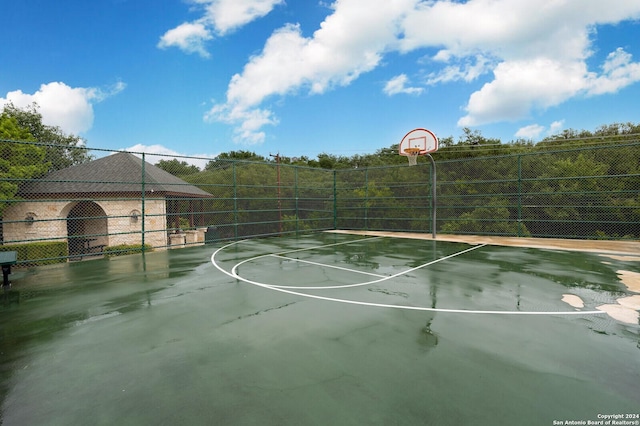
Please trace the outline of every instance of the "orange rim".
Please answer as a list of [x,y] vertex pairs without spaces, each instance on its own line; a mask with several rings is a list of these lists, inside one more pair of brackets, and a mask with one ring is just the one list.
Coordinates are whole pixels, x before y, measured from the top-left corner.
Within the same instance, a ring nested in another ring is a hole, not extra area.
[[408,148],[404,149],[404,152],[409,155],[417,155],[419,154],[421,150],[420,148],[415,148],[416,147],[412,148]]

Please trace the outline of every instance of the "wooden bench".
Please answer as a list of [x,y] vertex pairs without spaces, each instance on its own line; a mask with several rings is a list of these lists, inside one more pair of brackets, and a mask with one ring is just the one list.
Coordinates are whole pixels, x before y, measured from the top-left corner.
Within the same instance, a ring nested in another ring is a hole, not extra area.
[[103,244],[98,244],[100,245],[92,245],[88,247],[88,253],[102,253],[104,249],[107,245]]

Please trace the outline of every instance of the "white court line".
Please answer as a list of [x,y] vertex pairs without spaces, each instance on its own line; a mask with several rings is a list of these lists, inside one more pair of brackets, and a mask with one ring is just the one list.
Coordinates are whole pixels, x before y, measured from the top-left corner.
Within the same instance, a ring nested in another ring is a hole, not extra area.
[[[353,240],[345,241],[342,242],[310,247],[306,248],[297,249],[276,253],[274,254],[281,255],[293,253],[304,251],[336,246],[350,244],[363,241],[368,241],[381,239],[386,237],[378,236],[380,237],[370,237]],[[274,255],[273,254],[269,254],[264,256]]]
[[269,256],[296,262],[311,264],[317,266],[325,268],[331,268],[345,271],[355,273],[379,277],[383,278],[387,276],[379,274],[377,274],[348,268],[332,265],[319,263],[306,260],[298,259],[279,255],[273,254]]
[[[335,243],[324,245],[308,247],[308,248],[297,249],[276,253],[271,253],[263,255],[257,256],[247,259],[241,263],[275,255],[280,255],[322,248],[348,244],[356,242],[365,241],[375,240],[385,238],[380,236],[378,237],[371,237],[358,239],[354,240],[344,241],[339,243]],[[231,246],[245,242],[250,240],[245,239],[229,243],[221,247],[213,253],[211,257],[211,261],[216,268],[227,275],[231,275],[229,273],[220,266],[219,266],[215,260],[215,256],[220,252]],[[239,266],[239,264],[236,264],[235,267]]]
[[[368,241],[381,239],[386,237],[379,236],[377,237],[370,237],[330,244],[324,245],[314,246],[305,248],[289,250],[281,252],[275,253],[270,253],[253,257],[247,260],[253,260],[258,259],[264,257],[275,256],[299,252],[304,251],[336,246],[341,245],[349,244],[362,241]],[[220,248],[213,254],[211,258],[215,266],[214,258],[217,253],[231,246],[245,242],[250,240],[244,239],[246,240],[241,240],[230,243]],[[222,272],[222,269],[218,267]]]
[[[230,273],[225,270],[215,262],[215,257],[218,252],[236,243],[232,243],[218,249],[212,256],[212,263],[220,270],[226,274],[249,283],[276,289],[283,289],[320,290],[348,288],[369,285],[389,280],[411,272],[434,264],[486,246],[486,244],[478,245],[426,263],[388,276],[373,274],[380,279],[358,283],[334,286],[291,286],[260,283],[241,277],[237,272],[238,268],[246,263],[267,257],[283,257],[277,254],[267,254],[257,256],[243,260],[234,265]],[[344,243],[338,243],[324,246],[317,246],[314,248],[322,248]],[[335,266],[335,268],[346,270],[350,272],[361,272]],[[289,252],[296,252],[306,250],[310,250],[311,248],[295,250]],[[322,264],[306,261],[310,263],[314,263],[319,266],[329,266]]]
[[[243,241],[238,241],[224,246],[215,251],[210,258],[215,267],[228,276],[247,283],[268,289],[288,294],[315,299],[363,306],[388,308],[408,310],[450,313],[473,314],[514,315],[599,315],[606,314],[606,312],[597,310],[595,311],[501,311],[434,308],[415,306],[398,305],[377,303],[335,298],[298,292],[290,289],[275,286],[257,282],[247,279],[237,274],[237,267],[242,263],[262,257],[270,256],[265,255],[252,258],[239,263],[233,267],[230,273],[217,264],[215,258],[217,254],[226,248]],[[414,270],[445,259],[445,258],[437,260],[386,278],[390,279]],[[485,246],[485,243],[481,246],[475,246],[471,248],[446,257],[449,258]],[[319,289],[327,289],[331,287],[322,287]]]
[[[358,283],[332,286],[291,286],[285,285],[265,284],[274,288],[296,289],[305,290],[313,290],[336,289],[357,287],[374,284],[392,279],[407,274],[411,272],[457,256],[477,249],[486,246],[486,244],[482,244],[470,248],[432,261],[397,273],[392,275],[385,276],[379,275],[381,278],[375,280]],[[254,259],[247,259],[233,266],[231,273],[237,276],[237,268],[241,265]]]

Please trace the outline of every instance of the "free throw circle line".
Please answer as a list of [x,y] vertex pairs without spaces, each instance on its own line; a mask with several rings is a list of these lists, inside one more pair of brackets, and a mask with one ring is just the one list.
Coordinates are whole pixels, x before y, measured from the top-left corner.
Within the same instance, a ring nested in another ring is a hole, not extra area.
[[[386,276],[379,275],[379,279],[357,283],[332,286],[295,286],[270,284],[262,283],[271,287],[278,288],[308,290],[319,290],[332,289],[349,288],[362,286],[379,283],[385,281],[396,278],[414,271],[434,264],[486,246],[486,244],[481,244],[452,254],[426,263],[397,273],[392,275]],[[244,260],[233,267],[231,272],[237,275],[237,269],[240,265],[265,256],[260,256],[258,257]]]
[[[450,309],[448,308],[436,308],[378,303],[336,298],[298,292],[291,289],[278,287],[267,284],[256,282],[245,278],[237,274],[236,271],[239,264],[235,265],[230,272],[218,265],[215,259],[216,255],[224,249],[240,242],[239,241],[224,246],[215,251],[211,256],[211,260],[215,267],[225,274],[231,277],[244,282],[264,288],[292,295],[320,300],[364,306],[420,311],[468,314],[516,315],[601,315],[607,313],[603,311],[503,311],[481,310]],[[420,268],[416,267],[402,273],[405,273]],[[476,246],[472,248],[480,248]],[[465,252],[471,250],[467,249]]]
[[368,275],[378,277],[380,278],[387,277],[383,275],[367,272],[333,265],[316,262],[300,259],[293,258],[274,254],[269,256],[296,262],[311,264],[317,266],[325,268],[329,268],[341,270],[354,273]]
[[[378,237],[370,237],[336,243],[329,244],[298,249],[289,250],[277,253],[271,253],[254,257],[247,260],[254,260],[262,257],[266,257],[274,255],[281,255],[303,251],[335,246],[348,244],[362,241],[366,241],[377,240],[385,237],[380,236]],[[214,252],[211,257],[211,261],[215,267],[224,273],[228,275],[228,272],[218,265],[215,260],[215,256],[220,252],[231,246],[239,244],[250,240],[245,239],[229,243],[221,247]]]

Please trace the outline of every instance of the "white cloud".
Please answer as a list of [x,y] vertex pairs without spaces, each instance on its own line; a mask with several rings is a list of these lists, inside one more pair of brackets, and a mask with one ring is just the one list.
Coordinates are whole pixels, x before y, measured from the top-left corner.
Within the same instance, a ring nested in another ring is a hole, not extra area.
[[563,120],[557,120],[559,121],[554,121],[549,127],[549,129],[548,134],[551,135],[555,134],[563,130],[565,121]]
[[636,62],[632,62],[632,56],[619,47],[617,50],[609,54],[605,62],[602,67],[602,74],[594,78],[589,81],[589,87],[587,91],[589,95],[598,95],[608,93],[614,93],[620,90],[620,89],[640,80],[640,63]]
[[534,109],[544,109],[561,103],[585,89],[586,65],[582,62],[564,63],[545,58],[537,58],[530,60],[501,62],[494,70],[495,79],[472,94],[466,107],[467,114],[458,121],[459,126],[473,126],[495,121],[517,120],[526,117]]
[[398,94],[407,94],[414,95],[421,94],[424,90],[423,88],[415,87],[407,87],[409,80],[406,74],[400,74],[387,82],[383,90],[384,93],[390,96]]
[[210,56],[204,46],[205,42],[213,38],[209,30],[201,23],[183,23],[177,27],[166,32],[161,38],[157,46],[163,49],[174,46],[179,48],[187,53],[196,53],[205,58]]
[[169,161],[173,159],[192,165],[196,166],[202,170],[207,165],[210,160],[215,158],[218,155],[204,154],[196,154],[187,156],[176,151],[159,144],[149,145],[137,144],[121,150],[134,153],[139,157],[143,157],[139,154],[143,153],[149,155],[145,155],[145,161],[151,164],[157,164],[160,160]]
[[[236,126],[236,137],[256,144],[266,138],[261,126],[277,124],[275,114],[265,102],[275,96],[294,95],[300,93],[321,94],[340,86],[346,86],[363,74],[381,66],[385,55],[390,52],[407,52],[435,49],[425,83],[431,85],[455,82],[470,83],[485,75],[488,81],[470,96],[458,124],[464,127],[493,122],[520,120],[540,111],[576,97],[612,93],[640,80],[640,64],[621,48],[612,53],[597,73],[589,69],[586,62],[593,54],[593,40],[597,26],[640,18],[640,2],[628,1],[611,3],[600,0],[471,0],[464,1],[400,0],[370,0],[364,8],[361,0],[337,0],[329,6],[332,12],[310,37],[304,37],[298,24],[288,24],[273,32],[260,52],[249,59],[242,71],[231,78],[224,103],[214,106],[205,118]],[[235,28],[233,24],[215,24],[215,17],[222,18],[217,8],[227,4],[223,1],[197,0],[207,5],[208,17],[219,33]],[[400,74],[388,81],[385,93],[418,93],[419,87],[409,87],[407,77]],[[245,22],[238,15],[231,14],[230,22]],[[261,13],[280,3],[273,1]]]
[[547,129],[543,126],[538,124],[533,124],[520,128],[515,134],[516,138],[517,137],[528,139],[536,139]]
[[522,119],[526,117],[535,109],[541,110],[558,105],[574,97],[585,95],[597,95],[616,92],[623,88],[640,80],[640,63],[630,61],[632,56],[620,48],[609,55],[602,68],[603,72],[599,75],[589,71],[584,60],[563,61],[545,57],[539,57],[528,60],[517,61],[513,60],[500,63],[494,70],[494,80],[486,84],[478,91],[472,94],[466,107],[467,114],[458,121],[459,126],[472,126],[491,122]]
[[430,85],[459,81],[471,82],[492,69],[495,65],[490,59],[478,54],[474,56],[458,60],[453,56],[440,51],[434,59],[447,62],[455,60],[459,63],[454,65],[448,66],[438,72],[431,73],[427,80],[427,84]]
[[189,54],[196,53],[205,58],[211,57],[206,48],[206,42],[214,38],[214,34],[220,36],[224,35],[270,13],[276,5],[284,4],[284,0],[192,0],[196,5],[200,5],[203,9],[203,16],[196,21],[183,23],[165,33],[156,46],[163,49],[170,47],[176,47]]
[[262,144],[267,136],[260,129],[266,125],[275,125],[279,122],[273,115],[271,111],[265,109],[253,108],[246,109],[238,106],[233,107],[227,104],[221,104],[213,107],[205,116],[205,121],[216,121],[237,126],[234,128],[234,141],[248,145]]
[[198,0],[197,3],[206,4],[206,14],[204,19],[212,24],[218,34],[223,35],[247,24],[270,13],[276,6],[284,4],[284,0]]
[[[471,95],[465,109],[468,114],[459,120],[458,125],[467,126],[526,118],[533,110],[557,105],[573,97],[616,90],[639,80],[637,65],[620,53],[606,61],[601,77],[588,71],[586,61],[592,54],[591,48],[595,26],[640,18],[640,2],[618,2],[614,5],[596,0],[541,1],[537,0],[470,0],[464,3],[444,1],[419,3],[414,13],[408,14],[403,25],[405,37],[401,40],[401,50],[408,51],[428,47],[445,46],[432,58],[446,65],[444,69],[431,75],[428,84],[452,81],[468,81],[489,70],[493,71],[493,80]],[[472,73],[467,61],[479,56],[493,60],[478,63],[478,68]]]
[[[311,94],[319,94],[338,86],[346,86],[362,74],[376,68],[380,63],[384,52],[396,43],[398,31],[397,23],[399,18],[416,0],[370,0],[364,9],[360,0],[337,0],[332,6],[334,12],[324,20],[312,37],[303,37],[299,25],[287,25],[274,32],[266,42],[262,52],[249,60],[241,74],[234,75],[229,83],[226,104],[216,105],[206,117],[233,124],[243,129],[247,127],[244,117],[254,117],[251,111],[271,96],[291,94],[304,89]],[[236,131],[254,144],[261,138],[253,128],[248,131]],[[261,115],[270,117],[268,124],[275,122],[272,111],[260,109]],[[219,111],[234,111],[233,115],[218,116]]]
[[514,136],[529,139],[537,139],[546,131],[546,135],[552,135],[557,133],[563,129],[564,125],[564,120],[558,120],[551,123],[548,129],[544,126],[539,124],[534,124],[522,127],[515,134]]
[[94,88],[73,88],[61,82],[52,82],[47,84],[42,84],[39,90],[32,94],[25,93],[20,90],[8,92],[5,98],[0,98],[0,106],[11,103],[19,108],[25,108],[35,102],[39,107],[39,112],[42,116],[43,125],[57,126],[67,133],[76,134],[86,132],[92,127],[94,118],[93,105],[119,93],[127,86],[121,81],[106,89]]

